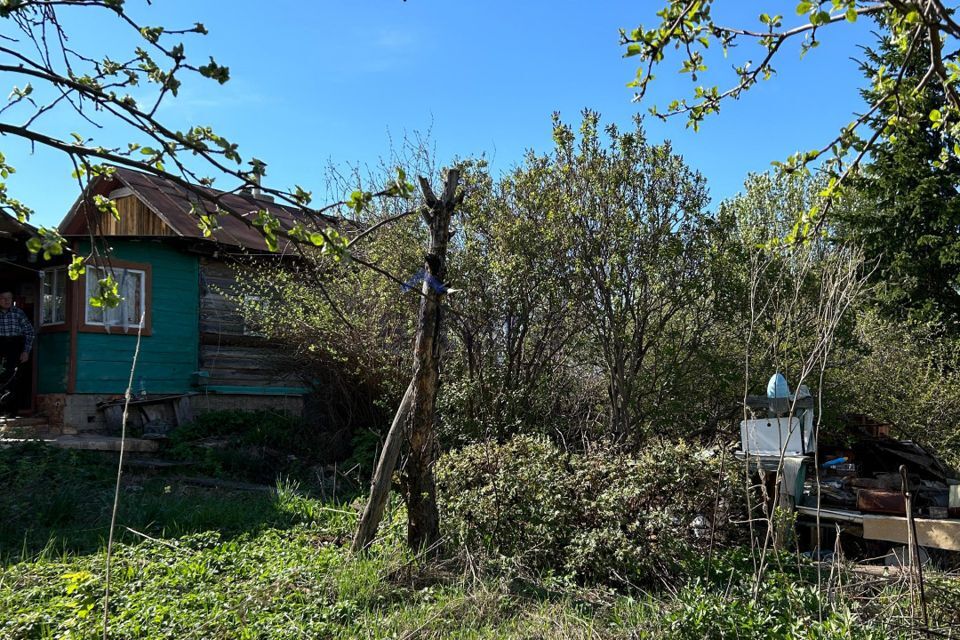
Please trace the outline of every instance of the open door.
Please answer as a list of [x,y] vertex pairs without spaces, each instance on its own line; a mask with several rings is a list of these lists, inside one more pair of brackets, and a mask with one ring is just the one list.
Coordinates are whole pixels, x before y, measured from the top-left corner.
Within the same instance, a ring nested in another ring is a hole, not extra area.
[[[14,305],[23,310],[31,321],[36,334],[39,324],[41,271],[37,267],[37,257],[26,250],[26,241],[32,234],[32,228],[17,221],[4,213],[0,213],[0,285],[13,291]],[[37,349],[38,341],[34,340],[30,359],[18,369],[17,376],[13,383],[17,400],[16,409],[22,415],[31,415],[36,409],[36,375]]]

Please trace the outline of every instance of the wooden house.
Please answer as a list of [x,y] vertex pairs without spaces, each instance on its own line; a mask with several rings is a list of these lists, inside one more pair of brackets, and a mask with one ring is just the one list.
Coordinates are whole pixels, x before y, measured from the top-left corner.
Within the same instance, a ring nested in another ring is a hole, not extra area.
[[[91,240],[109,245],[108,264],[88,265],[87,273],[76,281],[68,279],[66,261],[26,264],[17,289],[31,307],[38,331],[30,407],[67,433],[104,427],[103,403],[118,399],[128,387],[138,333],[142,337],[134,377],[133,393],[148,398],[186,396],[193,409],[254,408],[273,407],[300,413],[307,389],[303,381],[282,366],[274,347],[249,330],[230,298],[235,289],[238,259],[266,262],[287,259],[281,253],[269,252],[258,230],[237,217],[222,216],[212,237],[204,237],[193,212],[196,207],[213,212],[216,201],[251,218],[264,208],[288,224],[296,217],[296,211],[251,193],[230,194],[206,189],[199,195],[166,179],[119,167],[112,175],[98,177],[58,227],[75,254],[88,255]],[[117,308],[103,309],[92,305],[89,298],[97,291],[94,277],[104,275],[109,268],[118,284],[123,301]],[[119,220],[84,204],[97,194],[113,201],[120,213]]]

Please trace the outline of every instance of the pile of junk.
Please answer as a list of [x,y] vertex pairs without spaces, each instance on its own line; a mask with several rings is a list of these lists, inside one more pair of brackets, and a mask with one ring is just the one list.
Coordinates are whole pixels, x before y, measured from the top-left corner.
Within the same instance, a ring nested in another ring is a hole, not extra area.
[[905,544],[912,540],[927,548],[960,551],[960,481],[932,452],[915,442],[891,437],[891,424],[880,422],[863,415],[848,415],[844,422],[842,444],[817,444],[816,400],[803,384],[792,394],[784,375],[777,373],[770,378],[765,396],[746,396],[745,419],[740,423],[741,446],[737,455],[744,459],[769,487],[768,496],[776,495],[779,507],[796,510],[798,530],[819,527],[821,532],[842,533],[867,541]]

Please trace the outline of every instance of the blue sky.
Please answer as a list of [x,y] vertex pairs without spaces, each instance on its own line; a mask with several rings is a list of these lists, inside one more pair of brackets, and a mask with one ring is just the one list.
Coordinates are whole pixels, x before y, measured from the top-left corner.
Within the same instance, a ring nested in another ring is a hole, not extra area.
[[[408,0],[327,1],[157,0],[149,7],[140,0],[127,0],[130,11],[144,23],[180,27],[202,21],[211,35],[186,39],[188,57],[201,63],[211,54],[231,68],[231,81],[222,87],[211,82],[191,82],[159,114],[173,128],[207,124],[240,145],[241,154],[267,160],[269,186],[291,188],[295,183],[322,193],[326,165],[375,164],[406,134],[429,132],[439,165],[458,157],[484,154],[499,173],[518,163],[527,149],[546,151],[550,146],[550,114],[558,110],[564,119],[575,124],[583,107],[600,111],[604,120],[625,127],[644,107],[631,103],[632,91],[624,86],[634,76],[635,59],[622,59],[617,29],[652,23],[660,1],[583,3],[566,0],[535,2]],[[695,135],[680,119],[664,123],[646,118],[651,141],[671,140],[690,165],[705,174],[715,203],[737,192],[748,172],[767,171],[771,161],[823,143],[863,105],[856,90],[864,83],[850,56],[858,56],[857,42],[870,41],[869,24],[858,23],[823,32],[823,45],[800,60],[798,43],[786,47],[779,59],[777,78],[752,90],[742,102],[729,104]],[[3,139],[0,147],[19,172],[10,182],[10,192],[38,210],[34,222],[54,225],[78,195],[67,161],[52,152],[31,150],[15,140]],[[116,20],[84,10],[67,17],[74,46],[93,53],[130,51],[134,41],[122,38]],[[799,21],[793,12],[796,2],[716,0],[714,15],[727,24],[756,24],[760,11],[784,14],[788,26]],[[689,91],[690,83],[670,66],[660,70],[651,98],[661,105]],[[48,118],[46,126],[62,135],[83,128],[70,115]],[[726,70],[736,59],[759,58],[758,50],[745,50],[726,61],[717,60],[716,70]],[[98,133],[107,144],[126,141],[125,133],[108,128]]]

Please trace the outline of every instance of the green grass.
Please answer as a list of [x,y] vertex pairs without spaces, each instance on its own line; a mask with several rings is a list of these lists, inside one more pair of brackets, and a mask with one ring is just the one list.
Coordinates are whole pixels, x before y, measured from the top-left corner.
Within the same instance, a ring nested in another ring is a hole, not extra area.
[[[129,477],[124,485],[112,573],[109,637],[126,639],[423,638],[887,638],[901,632],[884,621],[882,608],[859,604],[811,588],[810,581],[791,569],[772,571],[759,600],[751,598],[751,563],[741,551],[719,554],[712,580],[702,580],[702,567],[693,566],[670,587],[654,594],[577,586],[561,576],[543,575],[533,578],[497,559],[468,562],[453,549],[445,561],[423,562],[404,549],[403,509],[394,503],[377,545],[366,555],[349,554],[349,542],[356,520],[356,505],[324,503],[290,482],[281,482],[273,493],[214,490],[180,486],[171,477]],[[0,639],[101,638],[102,632],[106,537],[115,461],[98,456],[27,447],[0,451],[0,480],[8,486],[1,501],[3,562],[0,566]],[[949,590],[942,599],[948,612],[958,593]]]
[[[91,553],[100,548],[108,533],[116,476],[116,454],[80,451],[67,451],[31,444],[21,447],[0,450],[0,552],[0,564],[30,558],[40,553]],[[138,537],[127,529],[156,537],[175,537],[215,530],[226,536],[290,524],[296,520],[269,492],[233,492],[200,488],[174,482],[162,476],[124,473],[118,516],[118,534],[121,541],[133,542]]]

